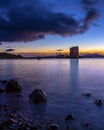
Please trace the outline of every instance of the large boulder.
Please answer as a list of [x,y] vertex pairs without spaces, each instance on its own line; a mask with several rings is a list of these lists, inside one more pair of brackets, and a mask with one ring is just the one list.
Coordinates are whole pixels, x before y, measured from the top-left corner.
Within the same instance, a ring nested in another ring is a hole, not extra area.
[[39,89],[35,89],[29,96],[29,97],[32,102],[37,104],[46,102],[46,93],[43,91]]
[[21,92],[21,88],[20,84],[16,81],[15,80],[11,80],[7,83],[6,87],[5,91],[6,89],[6,92],[10,93],[17,92]]

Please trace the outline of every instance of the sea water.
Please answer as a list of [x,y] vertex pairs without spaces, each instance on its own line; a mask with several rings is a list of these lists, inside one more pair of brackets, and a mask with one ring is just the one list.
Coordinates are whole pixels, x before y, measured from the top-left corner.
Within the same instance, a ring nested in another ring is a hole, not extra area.
[[[22,114],[22,115],[30,120],[39,122],[43,124],[45,130],[48,123],[54,123],[59,125],[61,130],[65,130],[66,126],[70,126],[70,129],[74,130],[83,130],[83,124],[88,122],[89,126],[88,129],[93,130],[104,130],[104,105],[98,107],[95,103],[95,99],[102,99],[104,102],[104,59],[99,59],[93,58],[85,59],[46,59],[38,60],[34,59],[22,60],[0,60],[0,80],[6,80],[15,79],[21,84],[22,88],[22,94],[18,95],[8,94],[0,94],[0,102],[3,104],[8,104],[11,110],[15,110]],[[47,103],[45,104],[35,105],[29,100],[28,96],[34,89],[40,89],[46,92],[47,96]],[[65,117],[69,114],[73,114],[74,118],[75,117],[73,121],[65,121]],[[92,94],[89,97],[85,96],[86,93]]]

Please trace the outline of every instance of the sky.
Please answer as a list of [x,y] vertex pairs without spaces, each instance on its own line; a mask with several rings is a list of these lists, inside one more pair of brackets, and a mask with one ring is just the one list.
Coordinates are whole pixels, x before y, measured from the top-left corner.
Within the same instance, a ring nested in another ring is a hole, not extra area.
[[0,52],[7,52],[12,53],[21,54],[25,56],[46,55],[53,55],[59,53],[69,53],[69,47],[74,46],[79,46],[80,50],[80,53],[97,53],[104,54],[104,7],[104,0],[49,0],[0,0]]

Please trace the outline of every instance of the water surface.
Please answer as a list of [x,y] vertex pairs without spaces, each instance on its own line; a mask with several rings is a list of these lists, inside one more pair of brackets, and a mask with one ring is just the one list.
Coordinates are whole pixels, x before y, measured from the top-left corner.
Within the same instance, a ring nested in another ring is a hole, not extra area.
[[[5,103],[3,104],[7,103],[10,105],[11,109],[15,109],[22,113],[23,115],[31,120],[35,120],[39,121],[45,125],[47,124],[47,122],[51,123],[55,123],[60,125],[61,130],[65,130],[65,127],[69,125],[72,130],[74,129],[79,130],[83,130],[82,124],[87,122],[90,124],[88,129],[93,130],[103,130],[104,128],[104,106],[99,107],[95,105],[94,101],[100,97],[103,101],[104,99],[104,59],[48,59],[43,59],[41,60],[0,60],[0,80],[4,79],[8,80],[13,79],[17,80],[21,83],[23,91],[22,90],[22,95],[14,97],[16,96],[6,94],[4,95],[0,95],[0,102]],[[29,94],[36,88],[37,88],[41,89],[47,93],[47,103],[45,104],[38,105],[38,106],[31,103],[28,97]],[[75,117],[74,121],[69,122],[65,122],[64,118],[67,114],[71,114],[72,112]],[[91,93],[91,97],[87,97],[83,95],[85,93]]]

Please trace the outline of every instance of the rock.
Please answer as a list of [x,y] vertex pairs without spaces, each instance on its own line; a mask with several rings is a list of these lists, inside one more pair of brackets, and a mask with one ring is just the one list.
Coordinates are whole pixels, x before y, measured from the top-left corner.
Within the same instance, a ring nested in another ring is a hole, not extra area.
[[6,125],[16,124],[17,122],[13,119],[12,118],[10,119],[3,123]]
[[85,95],[83,96],[89,97],[92,95],[90,93],[86,93],[82,95]]
[[7,83],[6,88],[6,92],[10,93],[17,92],[21,92],[21,88],[20,84],[16,81],[15,80],[11,80]]
[[97,99],[95,102],[95,104],[99,106],[103,105],[103,101],[101,99]]
[[0,80],[0,83],[2,83],[2,80]]
[[31,100],[33,102],[37,104],[46,102],[46,93],[43,91],[39,89],[35,89],[29,96],[29,97]]
[[15,115],[11,113],[12,114],[6,114],[7,116],[13,119],[17,118],[16,117],[16,115]]
[[84,123],[82,126],[85,128],[88,128],[89,124],[88,123]]
[[25,124],[24,123],[20,123],[19,127],[18,125],[18,130],[39,130],[38,126]]
[[4,89],[0,88],[0,93],[3,93],[4,91]]
[[70,127],[68,126],[67,125],[66,130],[70,130]]
[[18,130],[39,130],[40,129],[40,125],[38,124],[34,124],[30,121],[29,121],[26,119],[22,117],[19,119]]
[[68,114],[65,118],[66,121],[69,121],[74,119],[74,117],[71,113],[69,116]]
[[59,130],[59,125],[55,124],[50,124],[49,128],[46,130]]
[[0,128],[1,126],[2,128],[6,126],[13,125],[11,124],[16,124],[17,122],[13,119],[12,118],[8,120],[3,122],[3,123],[0,124]]
[[3,84],[5,84],[9,81],[5,80],[2,80],[1,83]]

